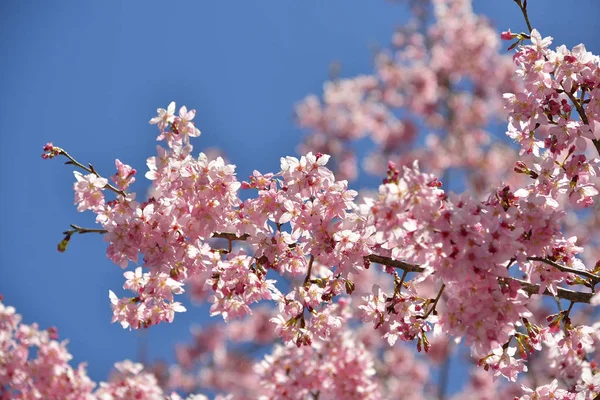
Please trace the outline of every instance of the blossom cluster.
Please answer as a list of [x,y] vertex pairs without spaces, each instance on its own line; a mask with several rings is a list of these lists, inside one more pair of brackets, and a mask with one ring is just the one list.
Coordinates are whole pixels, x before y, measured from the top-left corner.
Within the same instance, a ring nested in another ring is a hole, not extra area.
[[[581,252],[574,239],[563,238],[559,223],[564,214],[555,198],[526,188],[513,192],[506,185],[495,190],[484,202],[443,192],[436,176],[421,172],[417,164],[399,169],[391,162],[378,196],[355,203],[356,192],[348,189],[346,181],[338,181],[326,166],[328,155],[307,153],[303,158],[282,157],[280,172],[273,174],[254,173],[249,182],[238,183],[232,166],[220,159],[209,161],[202,153],[198,159],[191,158],[192,147],[187,137],[173,132],[171,126],[162,126],[160,138],[166,138],[168,149],[159,148],[159,156],[148,160],[155,197],[139,205],[133,194],[117,195],[117,199],[92,209],[105,229],[109,257],[123,267],[141,257],[145,265],[125,273],[125,288],[136,295],[119,299],[111,291],[114,319],[126,327],[139,328],[173,320],[174,312],[185,310],[173,297],[183,291],[184,282],[189,279],[211,293],[211,315],[222,315],[226,321],[250,314],[252,303],[271,299],[280,310],[272,319],[275,331],[287,345],[315,348],[335,340],[335,333],[349,320],[336,311],[346,296],[353,294],[355,283],[374,261],[395,278],[392,292],[375,286],[372,295],[362,297],[362,321],[371,323],[392,346],[397,340],[416,341],[418,350],[430,350],[428,334],[446,334],[464,340],[480,364],[513,381],[526,367],[524,358],[515,358],[516,342],[530,351],[541,350],[540,341],[533,333],[524,339],[517,331],[524,327],[542,335],[552,335],[552,326],[529,328],[524,322],[532,315],[528,308],[529,295],[546,293],[557,295],[560,284],[587,270],[575,256]],[[269,270],[290,278],[306,277],[283,293],[267,275]],[[258,196],[241,202],[238,189],[257,190]],[[209,243],[221,237],[228,241],[227,248],[212,247]],[[561,261],[560,269],[544,266],[544,260]],[[567,342],[565,352],[575,351],[580,342]],[[586,351],[577,352],[578,368],[582,368]],[[511,267],[521,272],[526,281],[514,279]],[[406,280],[407,272],[420,272],[416,279]],[[89,189],[75,184],[76,194]],[[302,354],[286,352],[290,360]],[[579,329],[565,326],[570,335]],[[529,292],[523,282],[536,288]],[[404,269],[402,277],[393,268]],[[207,279],[193,280],[199,274]]]
[[600,58],[586,51],[582,44],[568,50],[563,44],[554,51],[549,49],[552,37],[543,38],[535,28],[531,33],[531,45],[523,46],[513,59],[518,66],[517,73],[524,83],[524,89],[516,94],[510,93],[503,95],[509,115],[508,135],[521,145],[521,153],[532,153],[536,161],[530,167],[521,161],[517,166],[518,172],[526,174],[536,182],[528,190],[553,197],[567,196],[569,202],[575,205],[590,206],[594,204],[593,198],[598,194],[598,175],[600,158],[591,158],[585,154],[589,145],[598,146],[600,134],[596,133],[596,125],[600,118],[599,98],[600,74]]
[[[178,350],[179,367],[171,369],[162,385],[193,391],[199,382],[219,392],[252,393],[253,398],[410,398],[401,390],[411,386],[393,372],[407,367],[400,342],[411,342],[438,361],[448,356],[451,343],[463,342],[479,367],[514,384],[502,393],[522,400],[541,398],[591,399],[600,394],[600,375],[594,359],[599,338],[593,320],[577,323],[572,313],[575,303],[598,305],[600,297],[592,295],[600,279],[600,267],[586,268],[584,248],[573,232],[572,211],[594,206],[598,191],[599,160],[589,154],[600,149],[596,125],[600,118],[600,59],[580,46],[550,50],[551,38],[544,38],[534,29],[528,34],[503,33],[501,38],[518,41],[513,61],[498,55],[499,41],[485,20],[473,16],[468,1],[434,1],[436,22],[424,32],[399,32],[394,38],[396,53],[379,55],[376,75],[326,84],[323,105],[313,96],[297,108],[301,124],[317,131],[305,144],[312,149],[299,158],[282,156],[279,172],[255,173],[246,181],[238,181],[234,167],[219,157],[193,156],[192,138],[201,134],[194,124],[195,111],[172,103],[149,122],[159,128],[157,155],[147,160],[151,197],[141,203],[129,189],[137,170],[117,160],[113,184],[51,143],[44,148],[44,159],[64,155],[87,174],[76,171],[75,202],[79,211],[91,210],[102,228],[109,258],[126,271],[123,289],[133,294],[120,298],[111,290],[113,321],[133,330],[175,320],[175,314],[186,310],[176,298],[187,289],[196,301],[209,301],[211,316],[220,315],[231,328],[225,332],[199,331],[197,344]],[[480,168],[472,177],[476,195],[447,193],[439,179],[450,167],[494,166],[494,157],[505,153],[486,146],[489,136],[483,128],[501,109],[500,93],[504,93],[504,105],[508,118],[508,136],[522,147],[512,155],[515,179],[506,184]],[[345,151],[347,142],[370,134],[381,147],[371,158],[372,170],[387,173],[376,193],[359,196],[344,179],[354,176],[354,156]],[[114,382],[123,382],[123,390],[102,384],[97,392],[127,397],[142,385],[154,396],[162,390],[134,364],[118,364]],[[250,320],[248,337],[265,344],[282,339],[256,366],[226,350],[225,340],[241,342],[239,319]],[[402,107],[421,117],[429,128],[448,131],[444,138],[429,137],[429,151],[409,151],[416,137],[416,125],[400,120],[391,109]],[[535,360],[543,360],[544,381],[521,379]],[[478,391],[495,385],[475,372],[470,385]],[[559,312],[546,311],[540,304],[542,295],[556,298]],[[418,374],[413,379],[415,399],[426,391]],[[459,91],[462,78],[471,80],[470,90]],[[93,385],[81,378],[82,391],[90,394]],[[201,378],[192,378],[190,370],[201,364]],[[401,163],[376,164],[381,160],[401,157]],[[228,378],[215,372],[219,367],[233,372]],[[257,302],[272,307],[255,313]],[[329,167],[330,157],[332,153],[337,175]],[[388,358],[379,366],[376,353]],[[516,67],[516,82],[507,80]],[[114,192],[114,200],[105,199],[107,191]],[[465,62],[464,51],[474,56]],[[465,147],[474,151],[465,157]]]
[[[143,370],[143,365],[126,360],[115,364],[115,369],[108,382],[101,382],[95,391],[96,384],[87,375],[85,363],[73,368],[68,362],[73,358],[67,349],[68,340],[58,341],[58,330],[53,327],[41,331],[36,323],[29,325],[22,323],[22,319],[13,307],[5,305],[0,298],[0,398],[5,399],[87,400],[123,400],[138,399],[159,400],[167,398],[171,400],[181,400],[177,394],[167,397],[153,374]],[[187,400],[206,400],[204,396],[192,396]]]
[[[378,333],[366,325],[352,328],[344,324],[333,329],[328,340],[314,342],[312,346],[296,346],[292,343],[285,345],[277,344],[272,348],[276,338],[269,320],[275,311],[262,307],[253,314],[227,324],[194,329],[194,341],[189,345],[179,346],[177,350],[177,364],[168,368],[157,366],[157,375],[166,377],[163,386],[191,393],[201,387],[219,393],[228,393],[235,399],[289,398],[302,399],[316,396],[327,399],[340,398],[358,399],[371,398],[400,398],[416,400],[426,397],[427,369],[423,363],[416,359],[405,346],[390,346],[378,339]],[[348,319],[356,309],[349,301],[343,301],[334,313]],[[252,353],[263,349],[269,352],[259,364],[252,357]],[[381,354],[383,363],[379,362],[375,354]]]
[[[337,78],[325,83],[322,96],[310,95],[295,106],[297,123],[309,132],[299,150],[304,152],[313,151],[331,154],[335,162],[332,168],[340,178],[352,180],[357,177],[361,168],[374,175],[384,174],[389,159],[400,165],[411,165],[414,160],[419,160],[423,168],[445,178],[455,169],[463,170],[474,193],[483,193],[501,177],[506,178],[512,160],[516,160],[514,151],[500,140],[495,140],[490,125],[506,119],[501,98],[504,93],[519,91],[520,81],[511,79],[515,68],[510,56],[500,52],[501,42],[496,31],[485,17],[474,14],[469,1],[432,1],[431,7],[424,1],[411,1],[419,16],[396,31],[392,37],[390,48],[378,52],[375,58],[375,71],[371,74],[348,78]],[[375,148],[362,159],[354,150],[353,142],[366,138],[373,142]]]

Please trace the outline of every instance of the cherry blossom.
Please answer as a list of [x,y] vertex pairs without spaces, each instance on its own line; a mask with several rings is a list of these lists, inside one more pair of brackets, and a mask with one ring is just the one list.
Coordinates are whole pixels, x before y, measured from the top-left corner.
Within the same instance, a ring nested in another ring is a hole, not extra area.
[[[99,229],[71,226],[62,243],[78,233],[101,233],[107,243],[107,256],[124,271],[126,297],[108,292],[114,321],[131,330],[173,322],[177,313],[187,311],[179,299],[186,290],[197,303],[210,303],[210,316],[219,316],[226,326],[197,330],[194,344],[177,348],[178,365],[154,376],[132,362],[116,363],[114,376],[95,391],[82,366],[73,371],[64,346],[33,326],[22,325],[12,309],[3,307],[7,365],[0,372],[15,395],[79,396],[96,395],[100,398],[158,398],[168,389],[208,388],[224,398],[337,399],[426,398],[426,368],[415,368],[408,379],[397,374],[418,363],[407,354],[407,344],[440,365],[460,342],[476,366],[464,398],[546,398],[585,399],[598,397],[598,323],[578,311],[600,304],[595,288],[600,281],[597,239],[586,237],[580,226],[596,233],[597,219],[580,222],[597,207],[600,143],[596,125],[600,120],[600,59],[582,46],[551,48],[552,39],[531,28],[525,2],[517,0],[530,33],[495,32],[486,20],[475,15],[467,0],[432,0],[432,25],[414,23],[394,34],[392,49],[377,54],[374,74],[326,82],[322,99],[311,94],[295,108],[299,124],[312,132],[301,147],[303,155],[281,157],[279,171],[254,173],[245,181],[237,180],[236,167],[218,156],[193,155],[192,139],[201,135],[193,121],[197,112],[171,103],[149,122],[159,128],[157,154],[147,160],[151,196],[146,199],[128,191],[137,171],[116,159],[115,185],[50,142],[44,148],[43,159],[65,156],[76,169],[74,190],[77,210],[94,212]],[[349,142],[370,136],[377,149],[364,160],[364,168],[383,177],[376,191],[359,193],[347,183],[358,171],[356,154],[348,153]],[[507,135],[520,149],[493,143],[486,126],[497,117],[507,117]],[[38,346],[37,358],[61,372],[41,379],[26,361],[30,346]],[[447,191],[452,169],[467,169],[470,190],[459,194]],[[246,342],[255,341],[264,355],[259,361],[238,353]],[[514,57],[499,54],[500,39],[513,41]],[[428,130],[424,148],[416,147],[419,126]],[[427,13],[424,0],[412,3],[414,12]],[[410,112],[412,117],[399,117],[398,108]],[[556,300],[549,311],[543,298]]]

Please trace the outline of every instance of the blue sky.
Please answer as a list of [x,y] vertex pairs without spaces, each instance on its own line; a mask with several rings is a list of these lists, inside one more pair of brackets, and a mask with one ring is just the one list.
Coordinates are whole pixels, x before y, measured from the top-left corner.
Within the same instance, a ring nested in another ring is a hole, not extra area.
[[[0,174],[2,193],[0,197],[0,290],[7,304],[14,305],[27,323],[38,322],[41,327],[58,326],[61,338],[68,338],[75,362],[87,361],[89,374],[96,380],[105,379],[114,361],[136,357],[137,334],[110,323],[108,289],[119,290],[123,282],[122,271],[106,259],[104,242],[97,236],[75,236],[66,253],[58,253],[55,246],[70,223],[92,227],[93,215],[78,213],[73,205],[73,171],[59,160],[41,161],[41,148],[48,140],[66,149],[81,162],[92,162],[105,176],[113,173],[115,157],[141,171],[135,190],[145,194],[145,159],[155,153],[156,129],[147,123],[158,107],[166,107],[171,100],[197,110],[197,126],[203,131],[194,148],[218,147],[224,150],[243,180],[255,169],[265,172],[278,170],[280,156],[296,154],[295,148],[303,133],[294,126],[291,107],[308,93],[320,93],[330,62],[341,62],[343,78],[371,71],[371,46],[387,46],[394,28],[408,19],[404,7],[381,0],[363,1],[179,1],[168,4],[162,1],[55,1],[3,0],[0,5],[0,144],[2,151]],[[566,7],[561,0],[530,1],[530,18],[535,28],[570,47],[582,42],[599,55],[600,5],[596,0],[581,0]],[[155,327],[147,333],[151,358],[171,360],[174,344],[188,340],[191,323],[206,323],[206,312],[192,311],[178,316],[174,324]],[[488,15],[499,30],[525,31],[523,20],[513,0],[491,1],[475,1],[475,10]]]

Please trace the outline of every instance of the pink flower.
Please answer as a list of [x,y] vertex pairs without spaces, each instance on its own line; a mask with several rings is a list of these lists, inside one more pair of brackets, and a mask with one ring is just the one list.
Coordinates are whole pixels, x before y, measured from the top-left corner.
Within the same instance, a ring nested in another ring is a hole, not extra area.
[[131,167],[131,166],[124,164],[117,159],[115,162],[117,169],[117,173],[112,176],[112,180],[116,183],[118,188],[122,190],[126,190],[131,184],[135,182],[135,178],[136,170]]
[[542,51],[546,49],[552,42],[553,37],[546,37],[542,39],[542,38],[539,32],[535,29],[533,29],[530,34],[531,38],[531,41],[538,51]]
[[158,115],[152,118],[149,122],[151,124],[157,124],[162,133],[166,127],[174,121],[174,114],[176,105],[175,102],[171,102],[166,110],[162,108],[158,108],[157,111]]
[[78,206],[77,208],[80,212],[88,210],[97,211],[101,210],[105,204],[105,200],[102,191],[109,181],[94,174],[90,174],[84,175],[77,171],[73,171],[77,181],[74,185],[75,195],[75,202]]

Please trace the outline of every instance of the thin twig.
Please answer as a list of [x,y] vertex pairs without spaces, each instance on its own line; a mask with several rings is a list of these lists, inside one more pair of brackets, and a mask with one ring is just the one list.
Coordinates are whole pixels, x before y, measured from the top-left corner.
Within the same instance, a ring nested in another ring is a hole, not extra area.
[[574,105],[582,121],[585,125],[589,125],[589,121],[586,114],[584,109],[580,102],[579,102],[571,92],[564,90],[564,93],[567,95]]
[[525,20],[528,29],[530,33],[531,33],[533,29],[529,20],[528,14],[527,11],[527,0],[522,1],[520,0],[514,0],[514,1],[519,7],[520,8]]
[[438,303],[445,288],[445,284],[442,284],[438,293],[433,303],[431,308],[424,314],[422,318],[425,319],[434,311]]
[[398,290],[401,291],[401,289],[407,275],[408,275],[408,271],[404,270],[400,281],[398,285]]
[[[588,119],[582,104],[571,92],[564,90],[564,92],[569,98],[573,104],[582,121],[585,125],[589,125],[589,119]],[[592,139],[592,141],[599,155],[600,155],[600,140],[596,139]]]
[[575,303],[573,302],[571,302],[567,310],[566,309],[565,317],[568,318],[571,311]]
[[108,232],[107,230],[103,229],[99,229],[85,228],[72,224],[69,225],[73,228],[62,233],[66,235],[71,235],[76,233],[78,234],[95,233],[104,234]]
[[[68,152],[61,148],[57,148],[59,149],[58,153],[68,158],[70,161],[67,162],[67,164],[72,164],[85,171],[93,174],[102,179],[102,176],[95,170],[91,164],[88,167],[80,163],[71,156]],[[104,188],[108,189],[124,197],[127,195],[124,191],[117,188],[109,183],[107,183]]]

